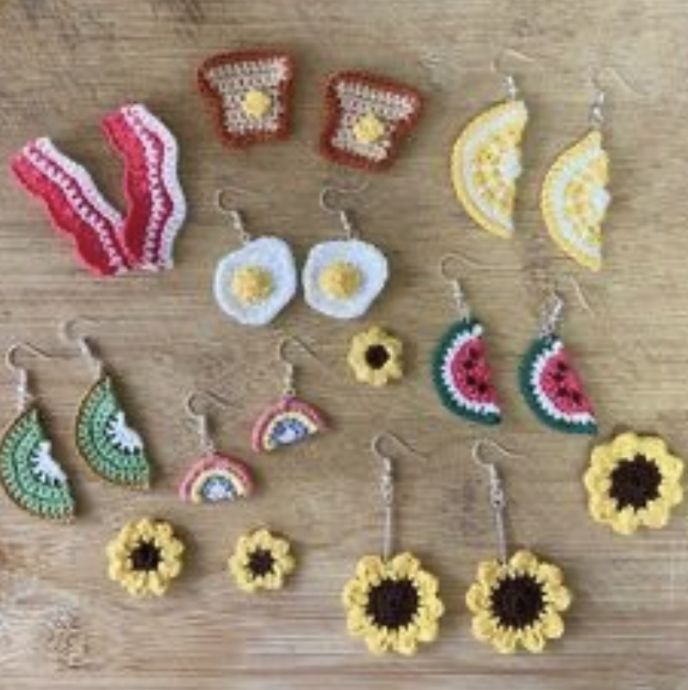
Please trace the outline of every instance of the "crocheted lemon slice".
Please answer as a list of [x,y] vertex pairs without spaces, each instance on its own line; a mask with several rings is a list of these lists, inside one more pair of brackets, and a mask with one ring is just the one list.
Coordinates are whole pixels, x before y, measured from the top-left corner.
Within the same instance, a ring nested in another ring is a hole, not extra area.
[[550,235],[560,248],[579,263],[594,271],[600,270],[602,263],[602,224],[611,198],[606,188],[608,181],[608,156],[602,147],[602,139],[600,131],[592,130],[558,157],[546,175],[542,188],[541,199],[542,213]]
[[525,102],[518,100],[497,104],[474,118],[464,129],[454,144],[451,160],[451,177],[457,197],[469,215],[480,227],[501,237],[510,238],[514,232],[513,211],[516,192],[516,182],[522,171],[520,145],[528,116]]

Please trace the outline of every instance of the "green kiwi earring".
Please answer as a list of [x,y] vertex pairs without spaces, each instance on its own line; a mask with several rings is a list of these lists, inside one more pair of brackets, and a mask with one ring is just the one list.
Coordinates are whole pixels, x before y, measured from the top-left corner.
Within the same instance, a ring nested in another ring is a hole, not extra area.
[[82,400],[76,416],[75,429],[75,441],[80,455],[96,475],[111,483],[133,489],[145,489],[149,487],[151,470],[142,439],[138,432],[128,424],[125,413],[115,392],[111,375],[107,372],[103,362],[95,353],[88,339],[83,335],[75,335],[76,322],[94,321],[87,319],[74,319],[62,324],[62,335],[65,340],[76,345],[92,372],[94,380]]
[[7,367],[17,378],[17,415],[5,431],[0,442],[0,480],[9,498],[21,509],[43,519],[68,522],[74,517],[75,503],[66,473],[53,455],[52,444],[42,423],[35,397],[30,390],[28,370],[16,364],[15,356],[21,349],[43,359],[55,358],[27,342],[16,342],[7,350],[5,361]]

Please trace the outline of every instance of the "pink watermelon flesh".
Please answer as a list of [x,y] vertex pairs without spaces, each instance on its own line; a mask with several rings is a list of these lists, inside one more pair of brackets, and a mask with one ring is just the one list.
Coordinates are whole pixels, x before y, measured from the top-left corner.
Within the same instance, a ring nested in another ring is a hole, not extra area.
[[563,347],[558,352],[549,357],[541,373],[540,386],[547,398],[560,410],[566,414],[587,413],[593,416],[593,408],[583,389],[582,383],[577,373],[572,366],[566,352]]
[[486,349],[482,338],[477,337],[466,341],[454,355],[450,364],[450,370],[453,383],[464,398],[471,402],[497,404],[497,398],[496,391],[491,381],[490,371],[486,357]]

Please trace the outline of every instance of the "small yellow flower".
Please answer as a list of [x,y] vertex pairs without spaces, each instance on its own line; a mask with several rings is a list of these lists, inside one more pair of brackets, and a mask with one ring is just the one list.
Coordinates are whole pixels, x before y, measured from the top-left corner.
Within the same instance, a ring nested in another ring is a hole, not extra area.
[[382,386],[395,379],[400,379],[403,375],[403,344],[400,340],[379,327],[374,327],[358,334],[352,339],[347,361],[358,381],[375,386]]
[[583,480],[588,493],[588,506],[590,514],[595,521],[609,525],[616,532],[625,535],[633,534],[640,526],[660,528],[667,524],[672,508],[681,503],[683,496],[681,477],[683,470],[683,461],[670,453],[663,439],[657,436],[639,436],[630,431],[619,435],[606,444],[600,444],[594,448]]
[[548,639],[558,639],[564,634],[564,624],[560,613],[570,606],[571,594],[563,584],[563,574],[558,567],[538,560],[530,551],[522,550],[515,553],[506,564],[496,560],[484,561],[479,564],[477,578],[466,594],[466,605],[473,614],[472,631],[475,638],[480,641],[490,643],[501,653],[513,653],[520,646],[533,653],[542,652]]
[[164,595],[172,580],[180,574],[182,567],[183,542],[176,538],[170,523],[143,518],[137,521],[131,521],[124,525],[116,537],[109,542],[106,549],[109,566],[108,571],[110,579],[120,583],[131,596]]
[[228,560],[228,568],[238,587],[245,592],[252,593],[262,589],[267,590],[277,590],[283,587],[285,578],[292,573],[295,567],[295,562],[292,555],[289,542],[284,539],[276,537],[267,530],[262,528],[240,537],[236,545],[234,553]]
[[375,556],[365,556],[358,562],[355,575],[346,585],[342,593],[342,602],[347,614],[347,628],[350,636],[363,638],[371,654],[380,655],[391,651],[404,655],[415,655],[419,643],[428,643],[434,641],[438,634],[438,622],[444,611],[444,606],[438,595],[438,582],[434,576],[421,568],[420,562],[411,553],[401,553],[388,560]]

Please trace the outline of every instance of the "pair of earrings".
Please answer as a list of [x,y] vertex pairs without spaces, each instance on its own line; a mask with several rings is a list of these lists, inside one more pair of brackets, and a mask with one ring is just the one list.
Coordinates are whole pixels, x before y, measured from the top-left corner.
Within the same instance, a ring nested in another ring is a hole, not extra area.
[[[325,116],[320,141],[320,153],[338,164],[369,170],[380,170],[389,167],[394,161],[401,141],[414,127],[421,113],[422,97],[416,90],[387,78],[358,71],[341,71],[330,76],[325,89]],[[268,50],[248,50],[222,53],[208,57],[199,68],[197,77],[199,89],[212,108],[216,129],[222,141],[232,147],[244,147],[257,143],[288,138],[290,132],[291,102],[295,68],[294,61],[288,53]]]
[[[499,424],[502,417],[500,402],[494,386],[486,349],[483,324],[473,315],[458,278],[447,273],[448,260],[459,259],[458,255],[448,254],[440,261],[440,273],[451,284],[459,318],[445,332],[436,348],[432,360],[432,376],[437,393],[444,406],[459,417],[487,425]],[[550,303],[546,304],[538,333],[523,357],[519,369],[520,390],[527,404],[539,420],[551,428],[568,433],[597,434],[597,425],[592,405],[583,388],[582,383],[563,342],[556,332],[563,310],[563,300],[553,291]]]
[[[75,515],[75,501],[68,477],[61,463],[53,456],[52,443],[41,420],[39,407],[29,385],[28,370],[16,363],[16,356],[21,350],[45,359],[57,358],[24,341],[11,345],[6,354],[6,365],[17,378],[17,400],[18,414],[4,433],[0,442],[0,480],[9,498],[21,509],[42,518],[60,521],[70,521]],[[82,399],[75,417],[74,439],[79,454],[94,473],[106,481],[132,489],[147,489],[150,482],[150,467],[141,436],[128,425],[124,411],[115,393],[111,376],[105,369],[102,361],[96,357],[88,341],[84,336],[74,337],[71,328],[73,321],[65,325],[63,333],[79,347],[79,352],[87,361],[93,373],[93,382]]]
[[[207,413],[199,411],[195,405],[201,395],[208,401],[224,408],[228,402],[213,393],[204,391],[193,393],[187,397],[185,405],[187,413],[196,421],[199,439],[199,454],[187,470],[178,487],[178,495],[184,501],[194,503],[217,503],[249,497],[253,492],[256,484],[251,467],[240,458],[219,451],[212,436]],[[295,386],[295,366],[285,355],[287,345],[294,342],[311,354],[306,345],[296,338],[284,338],[279,342],[278,355],[285,367],[285,378],[282,394],[278,400],[269,404],[258,417],[254,423],[251,434],[251,445],[254,452],[269,452],[304,441],[326,429],[327,423],[321,411],[298,396]]]
[[[513,75],[505,74],[506,98],[477,116],[466,125],[454,144],[451,156],[451,177],[457,198],[470,217],[482,228],[500,237],[509,238],[515,233],[513,216],[517,181],[521,173],[521,143],[528,119],[527,103],[520,97]],[[540,196],[541,212],[550,236],[563,251],[580,264],[594,271],[600,270],[602,265],[602,226],[611,198],[607,188],[609,177],[609,158],[602,141],[603,110],[605,94],[594,77],[595,95],[590,109],[588,131],[558,156],[545,175]],[[498,72],[498,59],[492,67]],[[509,51],[522,58],[516,51]]]
[[[393,460],[379,448],[383,437],[395,440],[406,452],[411,450],[395,436],[383,433],[374,438],[370,448],[382,464],[380,488],[384,512],[382,552],[380,556],[369,555],[359,559],[354,577],[346,583],[342,593],[342,603],[345,608],[349,635],[364,639],[370,652],[377,655],[392,652],[407,656],[415,654],[419,645],[435,641],[439,633],[439,621],[446,611],[440,596],[438,579],[423,567],[419,559],[410,552],[393,553],[394,483]],[[496,466],[482,458],[481,449],[487,442],[509,455],[513,455],[493,442],[478,440],[472,447],[473,461],[488,472],[490,505],[494,515],[498,545],[497,558],[478,563],[476,580],[466,594],[467,607],[473,615],[472,630],[476,639],[493,645],[501,653],[511,653],[521,647],[530,652],[541,652],[549,639],[561,638],[565,630],[561,615],[571,604],[571,594],[563,583],[563,574],[557,566],[540,560],[528,550],[519,550],[509,555],[505,524],[506,498]]]
[[154,271],[173,268],[173,245],[186,217],[186,201],[178,179],[178,146],[175,137],[165,125],[142,104],[128,104],[103,117],[102,127],[109,143],[123,159],[125,168],[123,184],[128,206],[125,217],[107,201],[86,169],[60,152],[49,138],[43,137],[29,142],[12,158],[11,167],[17,179],[28,192],[43,201],[56,229],[72,239],[78,257],[93,274],[104,276],[116,276],[137,268]]
[[[288,244],[280,238],[273,236],[253,237],[246,231],[241,212],[223,205],[225,189],[217,195],[218,208],[229,216],[242,241],[242,248],[229,253],[218,263],[215,273],[213,287],[215,299],[222,311],[241,324],[256,326],[265,325],[273,320],[293,298],[297,289],[297,273],[293,254]],[[311,308],[329,317],[348,320],[363,315],[383,290],[388,278],[389,270],[386,256],[374,245],[359,239],[349,210],[332,206],[328,200],[329,195],[337,190],[326,186],[320,194],[320,206],[324,211],[338,216],[344,232],[343,238],[319,243],[310,250],[302,272],[302,281],[305,300]]]

